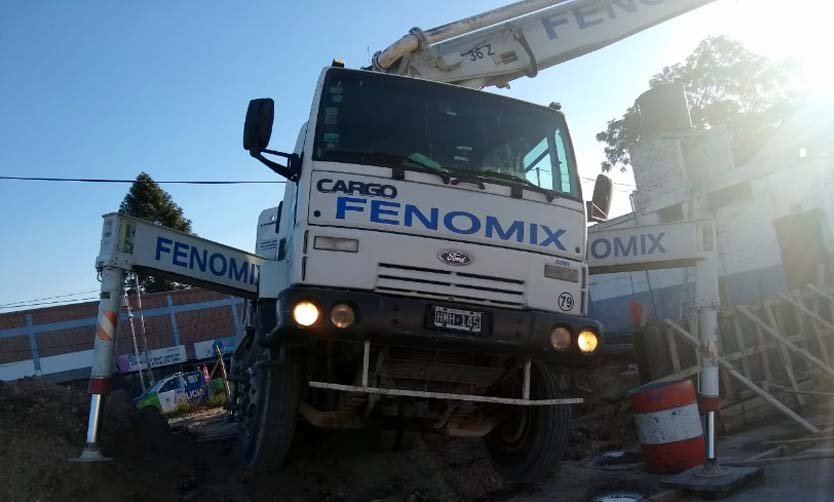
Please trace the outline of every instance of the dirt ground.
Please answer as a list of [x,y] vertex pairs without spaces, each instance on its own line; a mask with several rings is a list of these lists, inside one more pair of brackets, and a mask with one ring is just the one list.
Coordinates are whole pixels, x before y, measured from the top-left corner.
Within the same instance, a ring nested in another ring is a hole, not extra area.
[[[600,475],[600,471],[588,468],[596,454],[611,449],[638,450],[629,403],[620,390],[610,393],[595,390],[592,401],[578,409],[567,459],[552,480],[536,486],[506,486],[494,472],[479,442],[427,434],[418,438],[415,448],[404,451],[377,451],[373,432],[302,432],[288,464],[277,472],[256,477],[238,467],[233,424],[226,424],[223,415],[215,412],[170,424],[159,415],[136,411],[127,393],[113,392],[104,403],[101,443],[104,453],[114,458],[112,462],[97,464],[76,464],[66,461],[79,453],[84,441],[88,398],[83,393],[33,378],[0,384],[0,426],[4,441],[0,441],[0,500],[131,501],[171,500],[192,501],[249,501],[272,500],[301,501],[378,501],[551,500],[552,493],[591,493],[594,487],[590,480],[618,480],[623,474]],[[598,380],[610,382],[619,369],[596,369]]]

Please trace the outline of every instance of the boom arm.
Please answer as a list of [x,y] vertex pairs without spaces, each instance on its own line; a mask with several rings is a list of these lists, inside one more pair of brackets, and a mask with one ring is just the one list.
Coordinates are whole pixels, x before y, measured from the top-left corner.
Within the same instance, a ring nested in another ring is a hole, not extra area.
[[415,27],[403,38],[373,57],[373,67],[377,71],[407,75],[476,88],[491,86],[506,87],[509,82],[522,76],[535,76],[539,71],[591,52],[715,0],[526,0],[423,32]]
[[86,447],[77,461],[84,462],[103,460],[97,444],[99,417],[102,396],[107,395],[113,366],[114,346],[126,272],[136,270],[147,271],[156,276],[171,278],[248,298],[257,298],[260,269],[265,261],[260,257],[225,245],[173,230],[122,214],[112,213],[104,215],[100,252],[95,264],[101,275],[101,290],[89,390],[91,398]]

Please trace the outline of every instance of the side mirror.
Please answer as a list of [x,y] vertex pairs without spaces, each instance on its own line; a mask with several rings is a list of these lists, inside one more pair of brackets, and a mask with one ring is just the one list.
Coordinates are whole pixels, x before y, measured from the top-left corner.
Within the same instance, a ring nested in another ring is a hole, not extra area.
[[252,152],[260,152],[266,150],[270,141],[274,118],[274,101],[269,97],[250,100],[247,111],[245,120],[243,136],[243,146],[245,150]]
[[[243,136],[243,147],[252,156],[276,173],[292,181],[298,181],[300,168],[300,159],[298,155],[271,150],[267,149],[271,136],[274,119],[274,101],[269,97],[250,100],[246,115]],[[286,166],[264,157],[262,153],[283,157],[287,160]]]
[[607,220],[610,207],[613,187],[611,178],[601,173],[597,178],[595,183],[592,200],[586,202],[587,221],[592,222],[603,222]]

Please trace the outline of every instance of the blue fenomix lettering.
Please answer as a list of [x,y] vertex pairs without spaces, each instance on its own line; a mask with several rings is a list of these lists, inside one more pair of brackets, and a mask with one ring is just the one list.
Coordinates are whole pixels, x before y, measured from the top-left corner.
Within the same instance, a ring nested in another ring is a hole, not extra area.
[[367,202],[367,199],[362,198],[346,197],[341,196],[337,198],[337,202],[336,219],[345,219],[345,215],[347,211],[364,212],[364,206]]
[[428,218],[420,209],[415,206],[407,203],[404,208],[404,226],[409,227],[413,227],[413,220],[415,216],[419,220],[423,227],[429,230],[438,230],[439,216],[439,208],[430,208]]
[[385,209],[385,207],[400,209],[400,203],[381,200],[371,200],[370,222],[392,225],[399,225],[399,221],[395,219],[394,220],[385,218],[382,216],[398,216],[399,212],[397,210]]
[[656,234],[648,233],[630,236],[626,239],[616,237],[611,240],[603,238],[597,239],[593,241],[590,247],[590,252],[593,257],[597,259],[605,259],[612,255],[617,258],[622,257],[631,257],[651,255],[655,253],[661,254],[666,252],[661,242],[666,232],[660,232]]
[[479,234],[484,237],[504,241],[513,241],[543,247],[554,247],[561,251],[566,251],[562,239],[568,230],[558,228],[552,229],[547,225],[514,220],[508,223],[503,223],[497,217],[489,215],[482,217],[467,211],[455,210],[442,214],[439,208],[422,209],[414,205],[385,200],[340,196],[336,200],[335,220],[348,220],[351,212],[363,214],[369,223],[416,228],[434,231],[439,231],[442,224],[443,230],[460,235],[470,235]]
[[236,281],[247,282],[249,270],[249,265],[246,261],[241,262],[238,268],[236,261],[233,257],[230,257],[229,262],[229,278]]
[[549,246],[551,243],[561,250],[565,252],[565,248],[559,239],[567,230],[561,229],[556,229],[555,231],[551,231],[549,227],[543,224],[539,225],[546,234],[546,239],[538,245],[545,247]]
[[610,255],[611,251],[611,243],[606,239],[598,239],[593,242],[590,249],[592,256],[597,259],[602,259],[606,258]]
[[171,265],[203,272],[209,272],[218,277],[227,277],[231,280],[254,285],[258,281],[260,266],[234,257],[228,257],[218,251],[209,255],[208,249],[201,249],[193,245],[158,236],[155,253],[155,260],[162,261],[163,255],[169,255]]
[[217,276],[225,276],[228,264],[227,263],[226,257],[219,253],[213,253],[209,259],[209,268],[212,273]]
[[497,234],[498,238],[502,240],[510,240],[515,233],[517,243],[518,242],[523,242],[524,238],[524,222],[517,220],[513,221],[513,222],[506,231],[502,227],[498,219],[492,216],[486,216],[486,222],[485,235],[489,238],[493,238],[493,234]]
[[188,267],[188,264],[185,260],[188,256],[187,250],[191,247],[184,243],[180,242],[175,242],[173,250],[172,264],[182,267]]
[[173,244],[173,240],[162,237],[158,237],[157,242],[155,254],[155,260],[160,261],[160,256],[162,252],[169,253],[171,251],[170,247],[162,247],[166,244],[169,246]]
[[665,248],[661,244],[660,242],[666,233],[662,232],[656,236],[652,234],[647,234],[647,236],[650,241],[651,247],[645,254],[651,254],[658,250],[661,254],[666,252]]
[[[470,235],[478,232],[481,227],[481,222],[476,216],[471,213],[463,211],[451,211],[444,216],[444,225],[450,232],[466,235]],[[468,228],[459,227],[455,222],[455,217],[462,217],[469,220],[469,224]]]
[[659,5],[666,0],[595,0],[565,11],[540,18],[549,40],[554,40],[558,38],[557,28],[570,23],[571,17],[580,30],[599,25],[606,20],[603,11],[607,14],[608,20],[614,20],[620,15],[635,14],[638,8],[638,3],[649,7]]
[[599,3],[593,3],[582,6],[579,6],[572,9],[572,12],[576,20],[578,27],[582,29],[599,24],[603,22],[603,17],[598,17],[592,19],[593,16],[597,16],[599,13]]

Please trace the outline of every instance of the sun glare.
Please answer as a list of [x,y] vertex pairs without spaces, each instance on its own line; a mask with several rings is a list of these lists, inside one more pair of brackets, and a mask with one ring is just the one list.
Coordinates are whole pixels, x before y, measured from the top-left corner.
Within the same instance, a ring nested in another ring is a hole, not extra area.
[[834,15],[834,2],[827,0],[794,0],[790,2],[771,0],[719,0],[714,7],[722,12],[719,20],[706,30],[711,34],[723,33],[738,39],[754,51],[777,60],[788,58],[794,59],[799,64],[800,72],[797,76],[798,85],[813,93],[831,94],[834,90],[834,66],[832,62],[831,49],[834,45],[834,33],[830,21]]

